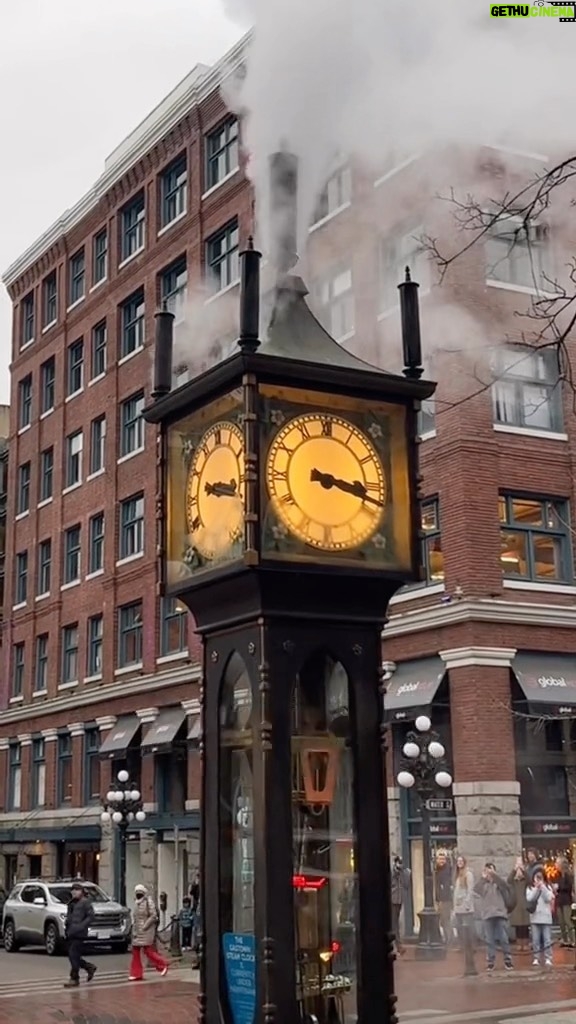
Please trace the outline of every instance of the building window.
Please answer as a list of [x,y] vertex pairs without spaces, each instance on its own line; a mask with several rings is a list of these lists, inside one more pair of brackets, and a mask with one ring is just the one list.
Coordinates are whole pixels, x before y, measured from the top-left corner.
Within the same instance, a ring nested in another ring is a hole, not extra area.
[[236,118],[230,118],[221,126],[207,136],[206,143],[207,166],[206,175],[206,189],[208,190],[214,187],[239,168],[239,151],[238,122]]
[[21,347],[28,345],[34,340],[35,318],[34,293],[32,292],[23,298],[21,309]]
[[72,737],[68,734],[63,734],[58,737],[58,805],[71,802],[72,798],[72,774],[73,762],[72,749]]
[[434,498],[421,503],[421,550],[422,564],[425,570],[427,584],[433,584],[443,582],[445,577],[440,527],[439,504],[438,499]]
[[525,225],[521,217],[511,217],[499,218],[489,230],[486,240],[486,275],[488,280],[534,289],[540,289],[551,292],[555,290],[551,280],[552,274],[548,229],[546,225],[530,223]]
[[46,773],[45,742],[43,738],[35,738],[32,744],[32,808],[39,808],[44,807],[46,795]]
[[141,391],[124,401],[121,406],[121,427],[120,452],[122,457],[144,449],[144,422],[142,416],[145,400],[144,392]]
[[94,236],[93,243],[93,270],[92,277],[94,286],[105,280],[107,275],[108,239],[107,230],[103,229]]
[[431,398],[422,401],[420,411],[419,409],[417,420],[417,433],[420,438],[435,431],[435,399]]
[[85,296],[85,256],[84,247],[71,257],[69,269],[69,304],[73,305]]
[[534,429],[559,432],[563,429],[562,400],[557,350],[553,349],[530,349],[522,347],[505,348],[496,352],[495,365],[496,379],[492,386],[493,411],[495,423]]
[[92,517],[89,522],[89,575],[103,570],[104,562],[104,513],[100,512]]
[[37,591],[39,597],[50,593],[51,586],[51,568],[52,548],[51,539],[46,539],[40,543],[39,547],[38,562],[38,582]]
[[84,347],[83,340],[79,339],[68,347],[68,366],[67,395],[71,396],[81,391],[83,386],[84,352]]
[[32,410],[32,374],[28,374],[18,383],[18,425],[19,429],[23,429],[31,424]]
[[394,308],[399,308],[399,298],[398,285],[405,280],[407,266],[410,270],[411,278],[420,285],[420,295],[430,288],[429,264],[419,240],[423,233],[423,226],[417,226],[411,232],[400,235],[394,239],[387,238],[382,240],[380,246],[380,303],[381,311],[387,311]]
[[326,329],[336,341],[340,339],[351,335],[354,331],[354,321],[355,315],[354,296],[352,288],[352,271],[347,269],[318,282],[314,290],[321,320]]
[[22,514],[28,511],[30,507],[30,492],[31,470],[31,463],[27,462],[18,467],[17,503],[17,514]]
[[88,619],[88,649],[87,653],[88,669],[88,677],[100,676],[102,672],[103,632],[103,616],[99,614]]
[[90,474],[94,474],[104,469],[105,465],[106,422],[106,416],[100,416],[92,421],[91,428],[90,470]]
[[138,601],[119,608],[118,613],[119,646],[118,653],[118,668],[142,664],[142,602]]
[[144,192],[143,191],[121,210],[121,261],[127,260],[144,248],[145,206]]
[[163,172],[160,180],[161,202],[161,227],[165,227],[186,213],[187,205],[187,167],[186,156],[183,155],[170,164]]
[[9,775],[8,798],[9,810],[18,811],[21,809],[21,786],[22,778],[21,755],[21,744],[11,744],[9,750]]
[[35,692],[43,691],[47,690],[48,684],[48,648],[49,638],[48,634],[42,634],[37,637],[36,642],[36,654],[34,684]]
[[41,414],[46,414],[54,409],[55,403],[55,381],[56,371],[55,358],[53,355],[41,365]]
[[43,308],[43,315],[42,324],[44,329],[56,322],[57,318],[57,274],[54,270],[44,280],[42,284]]
[[82,480],[82,463],[83,441],[83,435],[82,431],[78,431],[66,437],[66,464],[65,487],[68,488],[79,484]]
[[24,685],[25,659],[25,643],[16,643],[13,648],[13,663],[12,686],[12,697],[19,697],[23,695]]
[[188,639],[187,634],[187,625],[188,617],[186,608],[174,598],[163,598],[161,602],[161,655],[166,656],[187,650]]
[[64,536],[64,584],[80,581],[81,525],[75,525],[66,530]]
[[64,627],[62,631],[62,683],[72,683],[77,682],[79,677],[78,664],[78,624],[74,623]]
[[53,495],[53,480],[54,458],[54,452],[52,447],[41,452],[40,465],[40,480],[39,499],[41,502],[49,500]]
[[87,804],[100,802],[101,798],[100,785],[100,759],[99,755],[100,747],[100,733],[98,728],[86,728],[84,741],[85,747],[85,795],[84,799]]
[[206,241],[206,260],[209,278],[217,293],[232,284],[237,282],[239,278],[239,261],[238,256],[239,234],[237,219]]
[[537,499],[503,494],[499,498],[499,516],[501,532],[501,553],[500,558],[503,575],[507,577],[521,578],[543,582],[573,582],[570,542],[570,516],[567,502],[554,499]]
[[15,567],[16,572],[15,587],[15,596],[17,605],[26,603],[27,599],[28,562],[28,552],[24,551],[16,554]]
[[119,559],[126,559],[142,553],[144,549],[144,494],[137,494],[121,502],[120,511],[120,544]]
[[140,289],[127,299],[121,306],[121,333],[120,358],[123,358],[141,349],[144,345],[145,321],[145,314],[144,291]]
[[181,323],[185,317],[187,293],[187,273],[186,258],[177,261],[161,274],[161,299],[166,302],[168,310],[175,315],[175,324]]
[[343,166],[330,177],[317,202],[313,219],[313,223],[317,223],[347,207],[351,203],[352,182],[351,169],[347,166]]

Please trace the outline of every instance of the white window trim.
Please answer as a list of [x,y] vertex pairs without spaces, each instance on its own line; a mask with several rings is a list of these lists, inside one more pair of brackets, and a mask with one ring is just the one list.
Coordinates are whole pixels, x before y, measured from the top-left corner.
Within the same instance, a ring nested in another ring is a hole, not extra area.
[[89,388],[106,377],[106,373],[104,372],[89,380],[88,385]]
[[70,485],[62,490],[62,495],[65,495],[79,488],[82,484],[82,478],[80,480],[71,485]]
[[48,692],[47,688],[37,690],[33,690],[32,694],[32,698],[34,701],[34,699],[39,697],[46,696]]
[[20,345],[19,351],[20,353],[24,351],[30,347],[34,342],[34,337]]
[[42,420],[46,419],[46,418],[54,412],[55,407],[53,405],[51,408],[41,413],[39,419]]
[[58,321],[58,320],[57,316],[56,318],[42,328],[42,336],[46,333],[56,325]]
[[201,201],[203,201],[209,197],[221,187],[233,178],[237,174],[240,169],[239,163],[235,168],[227,173],[222,179],[212,186],[201,195]]
[[220,297],[233,289],[238,287],[240,283],[240,277],[238,279],[226,286],[222,289],[212,295],[203,302],[205,306],[210,304]]
[[30,512],[30,509],[28,509],[24,511],[19,513],[15,516],[15,521],[17,522],[22,520],[29,516]]
[[320,219],[308,227],[308,234],[310,234],[321,228],[330,221],[352,206],[351,200],[348,200]]
[[69,590],[81,584],[81,576],[75,579],[61,585],[60,589],[61,593],[63,591]]
[[494,431],[503,433],[523,436],[527,436],[554,441],[568,442],[568,434],[551,431],[547,431],[533,428],[517,426],[512,424],[493,423],[493,427]]
[[27,607],[27,601],[25,601],[16,604],[12,606],[12,611],[17,611]]
[[77,307],[83,302],[85,301],[86,293],[85,293],[77,299],[71,304],[66,308],[66,313],[73,311]]
[[446,588],[444,583],[436,583],[438,584],[421,585],[415,584],[412,589],[405,593],[397,594],[390,599],[390,604],[404,603],[410,601],[420,600],[423,598],[439,594],[444,593]]
[[85,581],[89,581],[98,577],[104,574],[104,568],[102,568],[89,573],[85,577]]
[[184,210],[178,214],[173,219],[158,230],[157,234],[157,238],[161,237],[176,224],[181,221],[187,216],[188,211],[187,206]]
[[65,397],[65,402],[66,404],[83,393],[84,391],[84,384],[80,388]]
[[14,705],[19,704],[24,702],[24,696],[22,695],[17,695],[19,696],[14,696],[9,698],[9,703],[10,705]]
[[90,474],[86,478],[86,482],[90,481],[104,474],[105,472],[105,466],[104,466]]
[[140,559],[144,557],[144,551],[139,552],[118,560],[115,562],[116,567],[120,567],[124,565]]
[[549,157],[544,155],[533,152],[497,144],[495,143],[482,143],[483,148],[491,149],[497,151],[537,161],[544,163],[548,163]]
[[502,583],[503,588],[556,594],[564,594],[576,596],[576,585],[562,584],[556,584],[525,580],[505,578]]
[[53,498],[52,496],[47,498],[40,501],[37,505],[37,509],[43,508],[53,502]]
[[72,680],[74,681],[62,682],[58,683],[57,687],[58,691],[63,691],[72,689],[78,686],[79,680]]
[[118,366],[122,365],[143,351],[144,351],[145,345],[140,345],[135,349],[131,352],[119,359],[117,363]]
[[82,680],[83,684],[89,684],[102,681],[103,675],[102,673],[98,673],[93,675],[87,676]]
[[[144,241],[141,247],[136,250],[126,258],[118,264],[118,270],[121,270],[131,262],[139,255],[145,250],[146,246],[145,238],[144,236]],[[145,230],[144,235],[145,237]]]
[[184,650],[167,655],[164,655],[157,657],[156,662],[157,665],[166,664],[185,659],[189,657],[189,648],[184,649]]
[[417,160],[421,158],[421,153],[417,152],[398,164],[374,181],[373,186],[376,189]]
[[496,280],[487,278],[485,282],[486,287],[494,288],[512,292],[534,296],[540,298],[557,299],[561,297],[561,293],[557,292],[549,292],[530,286],[525,286]]
[[106,283],[108,278],[106,273],[106,275],[90,288],[88,294],[91,294],[99,288],[104,284]]
[[437,436],[437,432],[435,428],[432,429],[421,434],[417,435],[419,441],[422,442],[435,438]]
[[125,666],[115,669],[114,674],[116,676],[121,676],[129,674],[143,669],[143,662],[138,662],[127,666]]
[[34,600],[37,602],[44,600],[50,597],[50,591],[49,591],[41,593],[35,596]]
[[145,446],[142,446],[122,456],[117,459],[117,465],[120,465],[145,451]]
[[17,434],[19,436],[20,436],[26,432],[31,429],[31,423],[29,423],[24,426],[18,429]]

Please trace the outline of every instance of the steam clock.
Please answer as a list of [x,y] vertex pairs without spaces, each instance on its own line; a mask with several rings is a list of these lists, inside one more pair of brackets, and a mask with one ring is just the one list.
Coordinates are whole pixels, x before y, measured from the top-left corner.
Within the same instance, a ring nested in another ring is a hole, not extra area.
[[203,641],[203,764],[201,884],[205,941],[201,963],[201,1024],[342,1024],[351,1017],[363,1024],[392,1024],[396,1022],[389,892],[389,859],[385,778],[381,633],[390,599],[402,584],[419,578],[416,488],[416,418],[419,402],[432,395],[435,385],[421,381],[416,285],[408,280],[401,290],[406,366],[403,377],[384,372],[349,354],[328,335],[308,309],[304,282],[294,274],[296,168],[293,158],[281,153],[271,159],[273,212],[284,224],[272,315],[264,343],[259,342],[259,255],[251,246],[242,254],[241,327],[237,352],[188,383],[171,392],[171,314],[158,313],[154,402],[146,411],[147,420],[161,425],[162,500],[158,510],[165,594],[176,596],[192,610]]

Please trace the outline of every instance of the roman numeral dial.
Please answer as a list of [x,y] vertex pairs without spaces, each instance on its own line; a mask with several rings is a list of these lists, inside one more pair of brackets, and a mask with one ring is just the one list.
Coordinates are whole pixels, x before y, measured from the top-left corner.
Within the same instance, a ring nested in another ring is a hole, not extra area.
[[272,440],[266,460],[266,485],[274,513],[290,533],[312,547],[326,551],[351,551],[360,547],[377,532],[383,521],[387,498],[386,480],[381,458],[370,438],[354,423],[342,416],[326,413],[304,413],[283,424]]
[[245,483],[244,442],[242,430],[234,422],[222,421],[210,427],[202,436],[195,450],[187,481],[186,494],[186,518],[190,544],[207,560],[225,557],[232,547],[243,536]]

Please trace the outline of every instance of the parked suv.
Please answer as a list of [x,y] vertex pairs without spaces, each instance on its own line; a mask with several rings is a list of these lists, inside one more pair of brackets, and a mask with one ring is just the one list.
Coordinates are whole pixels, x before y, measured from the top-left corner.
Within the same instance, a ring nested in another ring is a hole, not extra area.
[[[44,882],[39,880],[32,880],[18,883],[10,893],[4,905],[2,922],[5,951],[9,953],[14,952],[24,945],[44,945],[48,955],[53,956],[63,951],[65,946],[65,924],[68,904],[71,898],[73,881]],[[128,909],[115,902],[101,889],[93,883],[83,883],[87,897],[92,900],[94,908],[94,919],[88,935],[88,944],[113,946],[118,950],[127,951],[131,930],[131,915]]]

